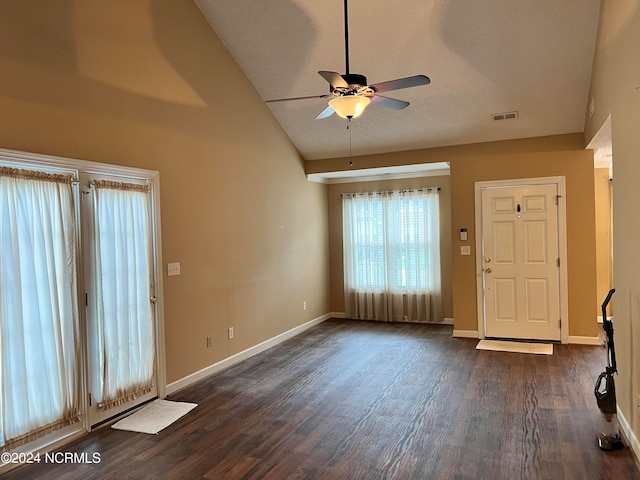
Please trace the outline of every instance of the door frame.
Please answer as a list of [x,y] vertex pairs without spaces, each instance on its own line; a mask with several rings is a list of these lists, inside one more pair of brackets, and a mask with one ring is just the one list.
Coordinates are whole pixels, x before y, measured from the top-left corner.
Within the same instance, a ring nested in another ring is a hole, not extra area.
[[475,243],[477,307],[478,331],[478,338],[484,339],[486,330],[485,300],[483,280],[483,229],[482,206],[482,190],[500,187],[521,187],[548,184],[556,184],[558,194],[558,253],[560,258],[559,277],[559,292],[561,324],[561,343],[568,344],[569,336],[568,290],[566,209],[566,178],[562,176],[553,176],[549,177],[541,177],[475,182]]

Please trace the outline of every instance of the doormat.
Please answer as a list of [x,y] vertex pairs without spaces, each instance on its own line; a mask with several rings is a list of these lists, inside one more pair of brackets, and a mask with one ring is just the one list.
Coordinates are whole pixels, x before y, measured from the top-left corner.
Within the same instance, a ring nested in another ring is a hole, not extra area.
[[111,428],[122,430],[151,434],[156,434],[163,429],[167,427],[196,407],[198,405],[193,403],[166,401],[167,400],[157,399],[141,409],[127,417],[113,424]]
[[480,340],[475,349],[482,350],[497,351],[517,353],[523,353],[549,355],[553,355],[553,344],[539,343],[532,343],[508,341],[486,340]]

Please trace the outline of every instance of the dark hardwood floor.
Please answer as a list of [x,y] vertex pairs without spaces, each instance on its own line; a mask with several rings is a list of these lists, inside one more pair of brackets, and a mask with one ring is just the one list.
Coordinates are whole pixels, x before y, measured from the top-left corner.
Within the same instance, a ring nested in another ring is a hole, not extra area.
[[640,471],[629,448],[608,454],[597,449],[595,432],[607,426],[598,410],[593,393],[594,382],[606,362],[604,348],[556,344],[554,356],[475,351],[477,340],[451,338],[451,327],[333,320],[322,323],[299,336],[168,397],[172,400],[199,403],[195,410],[155,436],[103,428],[64,448],[63,452],[100,453],[101,463],[84,465],[27,465],[4,475],[3,479],[327,479],[640,479]]

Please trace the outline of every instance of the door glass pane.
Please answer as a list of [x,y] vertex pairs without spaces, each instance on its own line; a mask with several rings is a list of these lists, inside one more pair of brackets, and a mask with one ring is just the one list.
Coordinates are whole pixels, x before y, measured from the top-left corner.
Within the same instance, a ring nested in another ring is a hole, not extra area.
[[93,183],[95,293],[94,310],[94,355],[92,371],[92,396],[101,408],[106,409],[119,405],[149,393],[154,388],[155,358],[154,321],[152,295],[151,237],[149,203],[149,188],[145,185],[127,184],[100,180]]
[[74,200],[70,176],[0,167],[0,447],[11,449],[78,421],[80,416],[81,403],[79,339],[76,275],[76,224]]

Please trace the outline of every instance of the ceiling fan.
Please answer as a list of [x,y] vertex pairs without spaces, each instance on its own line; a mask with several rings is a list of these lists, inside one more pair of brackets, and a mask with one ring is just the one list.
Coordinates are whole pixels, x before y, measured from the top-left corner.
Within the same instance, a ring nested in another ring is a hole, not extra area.
[[424,75],[417,75],[369,85],[365,76],[360,74],[350,73],[349,64],[348,15],[348,0],[344,0],[345,59],[346,67],[346,74],[329,71],[321,71],[317,72],[329,83],[329,94],[267,100],[266,103],[301,100],[319,98],[329,98],[328,106],[316,116],[316,120],[329,117],[334,113],[343,118],[351,119],[359,117],[370,103],[379,106],[395,110],[402,110],[408,106],[409,102],[380,95],[379,94],[394,90],[429,84],[431,79]]

